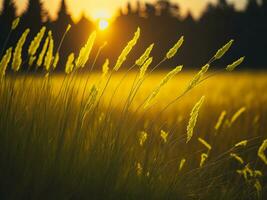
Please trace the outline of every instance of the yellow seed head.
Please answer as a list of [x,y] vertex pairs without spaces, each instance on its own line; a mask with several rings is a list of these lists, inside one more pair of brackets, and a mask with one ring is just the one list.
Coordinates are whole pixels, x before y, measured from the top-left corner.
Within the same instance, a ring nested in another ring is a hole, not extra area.
[[49,37],[50,37],[49,41],[49,45],[47,51],[44,62],[44,64],[46,71],[49,71],[51,66],[53,63],[52,64],[53,58],[54,42],[52,34],[52,32],[50,32]]
[[222,113],[221,113],[215,126],[214,128],[217,132],[219,130],[224,120],[227,113],[226,111],[222,111]]
[[202,144],[210,151],[212,148],[210,144],[208,142],[201,138],[198,138],[198,141]]
[[20,20],[20,17],[18,17],[14,20],[13,20],[11,28],[13,30],[15,30],[19,24]]
[[258,154],[257,152],[259,158],[267,165],[267,158],[265,154],[265,150],[267,149],[267,138],[266,141],[265,139],[258,150]]
[[239,109],[232,117],[230,121],[230,127],[246,110],[246,109],[247,108],[243,107]]
[[53,61],[53,69],[55,70],[58,64],[59,60],[59,53],[56,53],[56,54]]
[[139,78],[138,77],[139,80],[143,79],[148,68],[151,64],[153,60],[153,57],[149,57],[151,58],[147,59],[140,69]]
[[168,142],[167,141],[167,140],[169,133],[165,132],[166,131],[161,130],[161,134],[160,135],[164,143]]
[[36,56],[30,56],[29,61],[29,66],[31,67],[35,61],[36,60]]
[[244,164],[244,161],[241,157],[234,153],[232,153],[229,155],[241,164]]
[[138,27],[137,31],[136,31],[132,40],[128,42],[127,46],[125,47],[120,55],[117,60],[114,68],[112,69],[115,71],[117,71],[121,68],[122,64],[126,61],[127,57],[131,51],[132,49],[136,44],[140,36],[140,28]]
[[149,57],[152,50],[154,46],[154,43],[150,45],[143,54],[137,61],[136,59],[136,65],[141,67]]
[[229,50],[232,45],[234,41],[235,40],[231,40],[226,44],[222,47],[222,48],[217,51],[214,57],[216,60],[217,60],[223,57],[228,50]]
[[184,42],[184,36],[182,36],[177,42],[168,52],[166,55],[166,58],[169,59],[175,56],[175,55],[180,48]]
[[165,85],[173,78],[182,70],[183,66],[178,66],[170,72],[162,79],[160,83],[152,92],[147,99],[144,105],[144,108],[147,108],[150,104],[156,97],[160,91],[163,86]]
[[211,65],[207,64],[205,65],[201,68],[201,69],[193,78],[190,82],[188,88],[187,86],[187,90],[189,90],[195,87],[207,72],[210,66]]
[[140,134],[139,138],[139,142],[140,146],[143,146],[146,141],[148,137],[148,134],[144,131],[143,130]]
[[75,61],[75,64],[77,69],[80,68],[84,68],[88,60],[94,44],[96,37],[96,31],[94,31],[89,37],[88,41],[87,42],[83,48],[82,46],[82,50],[81,48],[79,55]]
[[183,168],[186,161],[186,159],[184,158],[180,161],[179,170],[180,172]]
[[50,40],[50,36],[48,35],[46,39],[42,49],[38,57],[37,64],[38,68],[39,67],[43,64],[43,60],[46,52],[47,50],[48,45]]
[[245,58],[246,57],[241,57],[241,58],[235,61],[231,64],[226,67],[226,70],[230,72],[236,69],[236,67],[243,63],[243,62]]
[[22,63],[22,56],[21,58],[22,50],[23,46],[30,31],[30,29],[26,29],[22,35],[17,43],[17,45],[14,52],[13,57],[12,65],[12,69],[16,72],[19,70]]
[[28,49],[28,53],[30,56],[34,56],[36,53],[36,52],[38,49],[42,40],[46,30],[46,27],[42,27],[40,31],[35,37],[31,43]]
[[193,135],[194,129],[195,126],[197,121],[200,109],[204,101],[205,97],[203,95],[200,100],[196,103],[192,110],[190,114],[190,118],[187,128],[187,138],[186,143],[188,143],[191,139]]
[[241,141],[236,144],[235,143],[235,147],[245,147],[247,145],[248,141],[249,140],[244,140],[242,141]]
[[74,65],[73,60],[74,62],[74,53],[71,53],[68,57],[65,68],[65,72],[66,74],[70,74],[73,70],[74,69]]
[[5,76],[6,70],[11,59],[12,55],[12,48],[9,48],[6,52],[2,59],[1,58],[0,65],[0,79],[1,79]]
[[109,59],[106,59],[102,67],[102,77],[106,77],[107,73],[108,75],[109,69]]
[[203,166],[205,163],[208,157],[208,154],[204,153],[201,154],[200,167],[204,167]]

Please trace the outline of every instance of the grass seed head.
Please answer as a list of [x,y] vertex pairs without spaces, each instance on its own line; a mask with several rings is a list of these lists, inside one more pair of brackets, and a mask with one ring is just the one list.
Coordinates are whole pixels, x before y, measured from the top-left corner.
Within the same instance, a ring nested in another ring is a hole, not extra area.
[[55,70],[58,64],[59,60],[59,53],[57,52],[54,58],[53,63],[53,69]]
[[20,20],[20,17],[17,17],[17,18],[13,20],[11,28],[11,30],[15,30],[19,24]]
[[31,43],[28,49],[28,53],[30,56],[34,56],[36,54],[36,50],[37,51],[44,36],[46,29],[46,27],[42,27],[40,31],[35,37]]
[[170,49],[166,55],[166,58],[169,59],[170,59],[175,56],[177,52],[180,48],[184,42],[184,36],[181,36],[180,38],[174,46]]
[[136,59],[136,65],[141,67],[149,57],[152,50],[154,46],[154,43],[150,45],[143,54],[137,61]]
[[204,153],[201,154],[200,167],[203,167],[208,157],[208,154]]
[[143,79],[148,68],[151,64],[153,61],[153,57],[149,57],[151,58],[147,59],[140,69],[139,78],[138,77],[139,80]]
[[128,42],[127,46],[125,47],[120,55],[117,60],[114,68],[112,69],[115,71],[117,71],[121,68],[122,64],[126,61],[127,57],[131,51],[132,49],[136,44],[140,36],[140,28],[138,27],[137,31],[136,31],[132,40]]
[[228,50],[229,50],[232,45],[234,41],[235,40],[231,40],[226,44],[222,47],[222,48],[217,51],[214,57],[216,60],[217,60],[223,57]]
[[247,145],[248,141],[249,140],[244,140],[242,141],[241,141],[236,144],[235,143],[235,147],[245,147]]
[[89,37],[88,41],[87,42],[83,48],[82,46],[82,50],[81,48],[79,55],[75,61],[75,64],[76,68],[84,68],[88,60],[94,44],[96,37],[96,31],[94,31]]
[[265,139],[259,148],[258,150],[258,154],[257,152],[259,158],[267,165],[267,158],[265,154],[265,150],[267,149],[267,138],[266,141]]
[[143,130],[140,134],[139,138],[139,142],[140,146],[143,146],[145,143],[148,137],[148,134],[144,131]]
[[200,100],[196,103],[192,110],[190,114],[190,117],[189,122],[187,128],[187,138],[186,143],[188,143],[191,139],[193,135],[194,130],[198,117],[200,109],[204,101],[205,97],[203,95]]
[[235,70],[237,66],[240,66],[238,65],[242,64],[245,59],[245,57],[243,57],[239,58],[239,59],[235,61],[231,64],[226,67],[226,70],[230,72]]
[[232,153],[229,155],[241,164],[243,165],[244,164],[244,160],[238,155],[234,153]]
[[223,110],[219,117],[217,122],[214,128],[217,132],[218,131],[223,123],[224,120],[227,114],[227,113],[224,109],[224,112]]
[[45,58],[44,63],[44,64],[46,71],[49,71],[51,66],[53,63],[52,64],[53,58],[54,44],[53,35],[52,37],[52,32],[49,32],[49,44]]
[[11,59],[12,55],[12,48],[11,48],[7,49],[7,50],[5,54],[1,60],[0,63],[0,79],[1,79],[5,76],[6,70]]
[[74,62],[74,53],[71,53],[68,57],[65,68],[65,72],[66,74],[70,74],[73,70],[74,69],[74,65],[73,60]]
[[43,60],[47,50],[48,45],[50,40],[50,36],[48,35],[46,39],[42,49],[38,57],[37,63],[37,67],[39,67],[43,64]]
[[183,168],[186,161],[186,159],[184,158],[180,161],[179,170],[180,172]]
[[183,66],[177,66],[176,68],[171,71],[162,79],[160,83],[152,92],[147,99],[144,105],[144,108],[147,108],[150,104],[156,97],[160,91],[163,86],[165,85],[173,78],[182,70]]
[[206,141],[203,139],[199,137],[198,140],[201,144],[202,144],[210,151],[212,148],[210,144]]
[[14,52],[13,56],[12,67],[13,71],[17,72],[20,68],[22,63],[22,50],[25,43],[27,37],[30,31],[30,29],[26,29],[22,35],[17,43],[17,45]]
[[163,130],[161,130],[161,134],[160,135],[164,143],[167,143],[167,138],[168,140],[169,133],[168,133]]

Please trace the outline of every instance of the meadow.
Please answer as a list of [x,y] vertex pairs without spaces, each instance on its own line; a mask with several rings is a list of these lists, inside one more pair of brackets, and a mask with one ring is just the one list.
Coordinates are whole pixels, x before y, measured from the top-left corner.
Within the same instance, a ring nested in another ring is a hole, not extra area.
[[[154,64],[152,56],[152,44],[128,71],[123,64],[140,36],[139,28],[133,38],[126,46],[113,67],[109,60],[104,61],[101,74],[93,71],[94,64],[84,71],[97,34],[92,33],[78,56],[70,53],[65,70],[65,74],[58,74],[54,72],[59,59],[59,47],[54,49],[52,32],[48,32],[44,45],[37,51],[46,31],[42,29],[28,49],[28,58],[24,62],[21,55],[29,30],[24,32],[13,51],[9,48],[1,60],[0,100],[0,199],[237,199],[263,199],[267,197],[266,176],[267,159],[265,153],[267,146],[267,127],[266,123],[267,113],[267,96],[264,92],[267,85],[267,74],[261,72],[237,71],[243,66],[239,66],[244,60],[243,56],[219,71],[212,69],[214,62],[219,61],[233,44],[232,40],[225,45],[198,71],[186,71],[186,67],[178,66],[169,71],[160,71],[160,65],[175,55],[184,42],[183,36],[173,46],[160,64]],[[18,72],[24,64],[35,71],[41,69],[37,75]],[[9,66],[14,72],[5,73]]]

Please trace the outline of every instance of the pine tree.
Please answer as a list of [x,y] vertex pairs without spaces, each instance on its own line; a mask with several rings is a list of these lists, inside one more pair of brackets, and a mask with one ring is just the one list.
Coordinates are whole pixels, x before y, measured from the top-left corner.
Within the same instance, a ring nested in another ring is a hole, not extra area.
[[68,13],[67,6],[65,0],[62,0],[61,2],[61,6],[59,10],[58,15],[57,24],[61,26],[63,29],[67,27],[68,24],[71,24],[72,26],[73,22],[73,21],[70,14]]
[[44,15],[45,11],[44,13],[42,2],[41,4],[40,0],[29,0],[28,3],[26,11],[23,15],[23,22],[25,26],[29,26],[34,29],[37,30],[39,29],[42,23]]
[[6,27],[11,26],[11,24],[14,19],[16,15],[16,13],[15,15],[16,9],[14,3],[12,0],[4,0],[3,5],[3,7],[1,15],[1,21],[0,19],[1,25]]

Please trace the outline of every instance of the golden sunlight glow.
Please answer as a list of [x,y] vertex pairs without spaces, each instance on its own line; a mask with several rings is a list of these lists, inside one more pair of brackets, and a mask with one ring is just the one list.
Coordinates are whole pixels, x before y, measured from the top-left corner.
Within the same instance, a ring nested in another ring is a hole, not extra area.
[[108,20],[104,19],[100,19],[98,23],[98,26],[100,30],[105,30],[109,27],[109,23]]

